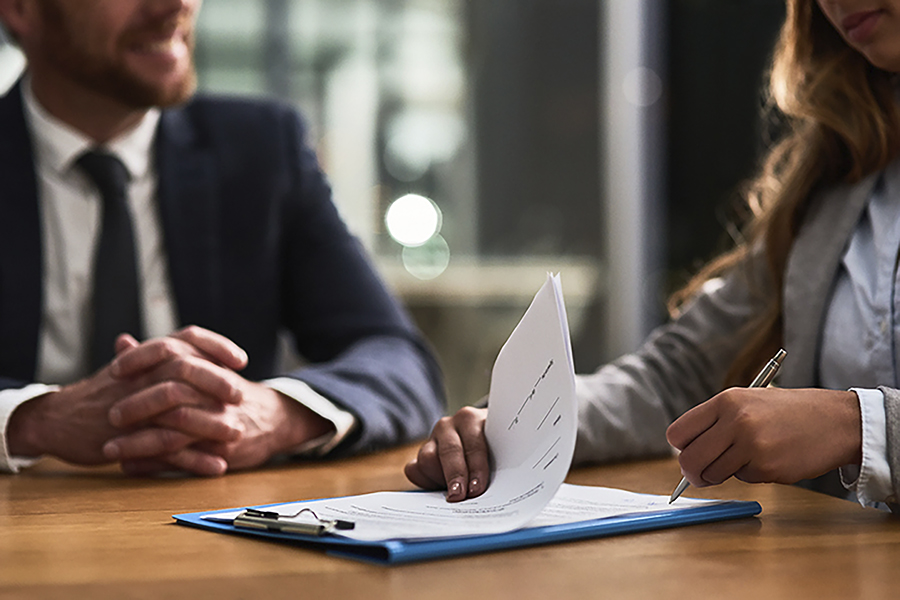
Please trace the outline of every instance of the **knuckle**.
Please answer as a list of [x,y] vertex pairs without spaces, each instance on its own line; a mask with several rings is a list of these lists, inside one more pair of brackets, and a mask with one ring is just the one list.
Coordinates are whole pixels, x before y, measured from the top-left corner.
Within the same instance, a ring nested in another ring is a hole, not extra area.
[[713,399],[719,409],[725,411],[737,409],[742,405],[741,399],[742,391],[738,388],[729,388],[716,395]]
[[178,379],[185,381],[190,381],[193,373],[195,369],[193,363],[185,357],[174,360],[174,376]]
[[161,399],[164,406],[172,406],[176,403],[174,402],[175,392],[175,383],[170,381],[161,382],[157,387],[157,394]]
[[188,424],[189,418],[189,411],[186,407],[180,406],[170,411],[168,420],[172,427],[179,428],[183,428]]
[[746,406],[741,406],[734,412],[733,421],[735,427],[738,432],[745,435],[751,440],[754,445],[765,444],[765,440],[760,436],[752,434],[759,430],[759,419],[754,411]]
[[246,426],[242,422],[238,421],[236,422],[231,422],[224,425],[229,437],[234,441],[237,442],[241,441],[246,436],[247,432]]
[[480,410],[471,406],[467,406],[462,408],[454,415],[454,419],[465,423],[479,420],[480,414]]
[[455,429],[453,422],[451,417],[446,416],[439,419],[435,425],[432,432],[433,437],[440,437],[444,432]]
[[683,425],[682,427],[677,420],[666,429],[666,438],[669,444],[682,451],[686,445],[686,442]]
[[437,457],[437,448],[435,443],[425,443],[418,449],[417,458],[420,463],[429,463],[434,461]]
[[239,382],[226,377],[221,381],[221,397],[225,399],[232,404],[239,405],[244,404],[246,400],[244,387],[239,384]]
[[163,401],[166,406],[173,407],[179,405],[183,395],[183,387],[180,383],[173,381],[166,381],[160,385]]
[[438,456],[442,458],[459,455],[463,453],[463,446],[457,441],[448,441],[438,445],[437,452]]
[[181,437],[174,431],[166,429],[160,432],[160,443],[164,452],[172,452],[180,448]]
[[169,358],[179,354],[179,348],[176,340],[170,337],[167,337],[162,339],[158,345],[160,356],[162,358]]
[[199,336],[200,332],[200,327],[194,324],[192,324],[185,327],[180,330],[180,334],[186,337],[193,338]]

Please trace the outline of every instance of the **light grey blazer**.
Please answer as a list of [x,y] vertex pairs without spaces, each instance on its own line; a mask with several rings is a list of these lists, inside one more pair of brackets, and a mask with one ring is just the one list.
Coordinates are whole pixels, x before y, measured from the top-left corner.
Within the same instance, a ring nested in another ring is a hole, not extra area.
[[[763,310],[772,285],[761,252],[752,253],[733,272],[706,285],[702,293],[675,320],[655,330],[639,350],[605,366],[593,374],[576,377],[576,390],[579,406],[579,427],[574,462],[578,463],[624,459],[672,452],[665,439],[665,428],[682,413],[719,392],[726,371],[746,340],[741,327]],[[817,387],[819,379],[817,369],[823,321],[842,256],[878,177],[876,173],[853,185],[838,186],[816,196],[807,211],[789,256],[784,283],[784,346],[789,354],[775,383],[784,388]],[[881,388],[885,394],[888,450],[894,493],[900,499],[900,390]],[[817,487],[836,494],[833,480]]]

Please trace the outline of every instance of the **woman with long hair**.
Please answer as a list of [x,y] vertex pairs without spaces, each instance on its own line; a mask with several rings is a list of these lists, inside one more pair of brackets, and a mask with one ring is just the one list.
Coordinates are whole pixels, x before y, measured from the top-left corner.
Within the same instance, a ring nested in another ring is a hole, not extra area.
[[[749,218],[737,247],[708,264],[672,301],[673,320],[656,330],[638,351],[575,380],[580,412],[575,462],[622,459],[678,450],[684,476],[695,486],[715,485],[733,476],[748,482],[801,482],[839,496],[853,492],[862,504],[894,503],[900,496],[900,284],[897,273],[900,241],[900,123],[898,77],[900,70],[900,0],[786,0],[786,17],[773,53],[768,89],[769,109],[778,119],[781,131],[744,194]],[[488,485],[489,465],[483,430],[486,410],[466,408],[440,421],[405,472],[412,482],[425,488],[447,488],[450,502],[480,495]],[[755,374],[780,347],[789,351],[775,388],[743,388]]]

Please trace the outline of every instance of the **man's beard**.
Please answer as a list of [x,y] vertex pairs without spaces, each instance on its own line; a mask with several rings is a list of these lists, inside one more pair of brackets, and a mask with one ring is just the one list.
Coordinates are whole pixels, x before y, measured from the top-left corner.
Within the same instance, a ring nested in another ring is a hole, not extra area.
[[[45,34],[42,46],[45,60],[51,63],[59,70],[81,85],[98,93],[112,98],[128,106],[138,109],[170,106],[183,102],[189,98],[196,88],[196,75],[193,63],[193,39],[188,40],[191,62],[183,77],[172,85],[164,86],[144,81],[131,72],[121,63],[92,56],[73,31],[72,21],[68,19],[62,6],[71,0],[43,0],[40,4],[45,26]],[[166,24],[161,22],[157,26],[162,29]]]

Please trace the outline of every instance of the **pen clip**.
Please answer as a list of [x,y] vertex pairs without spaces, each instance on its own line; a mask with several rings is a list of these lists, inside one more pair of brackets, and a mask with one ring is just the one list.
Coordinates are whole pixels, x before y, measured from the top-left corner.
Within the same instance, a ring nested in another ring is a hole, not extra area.
[[[317,536],[321,536],[330,533],[335,530],[349,530],[355,527],[355,522],[337,519],[331,520],[319,518],[311,509],[305,508],[292,515],[281,515],[274,511],[267,511],[248,507],[234,518],[233,523],[234,527],[257,529],[261,529],[269,531]],[[290,520],[305,512],[309,512],[316,522],[306,522]]]

